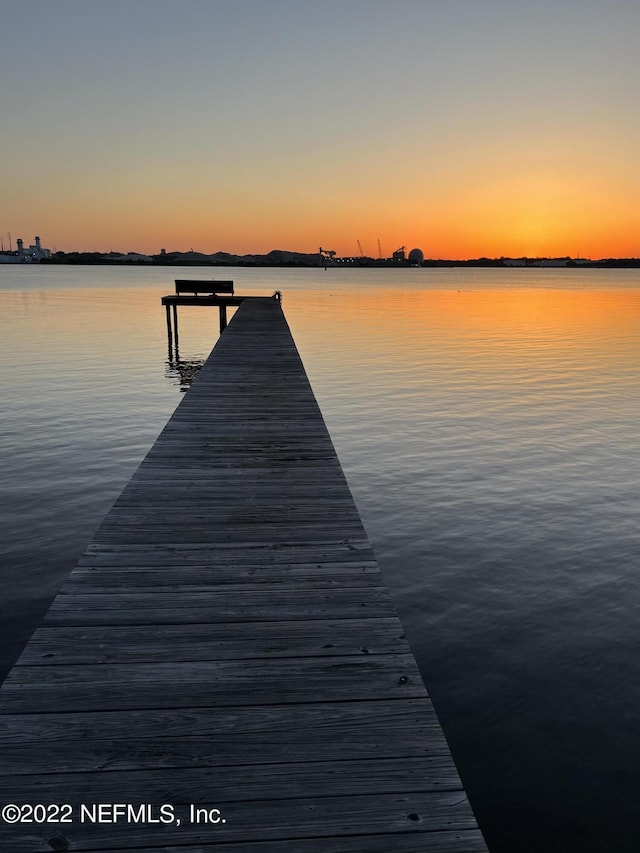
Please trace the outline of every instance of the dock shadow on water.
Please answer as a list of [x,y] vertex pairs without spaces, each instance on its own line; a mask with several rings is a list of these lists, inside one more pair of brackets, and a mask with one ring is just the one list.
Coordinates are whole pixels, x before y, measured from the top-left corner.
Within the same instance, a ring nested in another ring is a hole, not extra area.
[[204,364],[206,359],[202,356],[189,359],[169,360],[165,362],[165,377],[170,380],[173,385],[178,385],[181,393],[186,392]]

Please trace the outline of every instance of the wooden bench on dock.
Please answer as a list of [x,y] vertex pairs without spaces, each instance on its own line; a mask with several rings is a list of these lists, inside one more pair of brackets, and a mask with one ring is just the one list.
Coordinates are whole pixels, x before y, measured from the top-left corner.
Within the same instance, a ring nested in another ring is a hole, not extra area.
[[203,293],[211,295],[234,294],[234,282],[231,280],[222,280],[218,281],[214,280],[209,281],[201,280],[184,280],[180,279],[175,281],[175,294],[180,295],[188,294],[197,295]]

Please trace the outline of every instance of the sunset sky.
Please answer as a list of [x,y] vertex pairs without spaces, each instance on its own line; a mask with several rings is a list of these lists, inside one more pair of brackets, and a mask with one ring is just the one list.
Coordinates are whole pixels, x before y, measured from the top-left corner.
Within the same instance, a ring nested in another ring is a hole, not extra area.
[[357,255],[359,239],[366,254],[387,256],[400,246],[419,247],[432,259],[507,255],[640,256],[640,78],[638,57],[640,2],[633,0],[141,0],[0,0],[3,49],[0,53],[0,234],[31,242],[37,233],[46,247],[68,250],[269,252],[272,248],[314,253],[320,245],[344,255]]

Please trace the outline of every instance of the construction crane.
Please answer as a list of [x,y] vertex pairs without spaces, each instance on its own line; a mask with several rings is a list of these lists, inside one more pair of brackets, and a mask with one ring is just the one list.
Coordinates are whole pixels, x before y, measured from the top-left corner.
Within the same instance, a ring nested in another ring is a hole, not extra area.
[[364,258],[364,253],[361,244],[359,240],[357,240],[358,250],[359,248],[359,253],[361,258]]
[[382,252],[381,245],[379,237],[377,241],[378,247],[378,257],[381,261],[382,257]]

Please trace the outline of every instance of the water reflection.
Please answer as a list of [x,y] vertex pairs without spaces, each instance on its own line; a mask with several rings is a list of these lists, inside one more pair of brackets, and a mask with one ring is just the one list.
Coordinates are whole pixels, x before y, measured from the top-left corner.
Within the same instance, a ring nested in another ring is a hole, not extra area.
[[181,393],[186,392],[191,384],[198,374],[205,361],[205,358],[193,358],[195,359],[177,360],[167,360],[165,364],[165,377],[170,380],[173,385],[178,385]]

